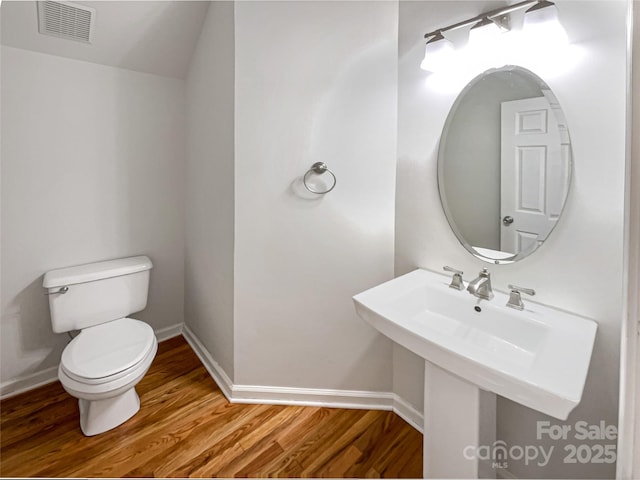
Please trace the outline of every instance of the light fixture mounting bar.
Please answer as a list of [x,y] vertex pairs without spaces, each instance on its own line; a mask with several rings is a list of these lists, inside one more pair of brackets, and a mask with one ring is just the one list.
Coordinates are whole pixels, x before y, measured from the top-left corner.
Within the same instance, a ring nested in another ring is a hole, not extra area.
[[527,0],[505,7],[493,10],[463,21],[443,27],[425,34],[423,38],[428,38],[440,35],[445,31],[482,22],[489,23],[492,18],[505,16],[514,11],[529,7],[543,8],[554,5],[553,3],[547,0]]

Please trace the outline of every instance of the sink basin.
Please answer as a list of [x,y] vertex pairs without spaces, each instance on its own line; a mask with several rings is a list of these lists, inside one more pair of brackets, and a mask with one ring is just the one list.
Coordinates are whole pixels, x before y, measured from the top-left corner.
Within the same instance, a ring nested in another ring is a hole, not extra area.
[[564,421],[574,407],[580,402],[588,370],[597,328],[594,321],[524,299],[525,309],[521,311],[506,307],[508,295],[496,291],[492,301],[481,300],[467,292],[449,288],[450,276],[419,269],[370,289],[353,297],[358,314],[384,335],[435,365],[487,391],[492,392]]

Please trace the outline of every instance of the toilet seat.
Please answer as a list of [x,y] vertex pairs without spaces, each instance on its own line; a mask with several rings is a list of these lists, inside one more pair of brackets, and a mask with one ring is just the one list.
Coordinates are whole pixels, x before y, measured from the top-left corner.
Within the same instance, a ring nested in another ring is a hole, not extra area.
[[85,385],[96,385],[113,382],[130,374],[141,366],[148,366],[155,355],[157,343],[154,333],[151,327],[145,323],[131,318],[123,318],[82,330],[67,346],[63,352],[60,367],[60,371],[73,380]]

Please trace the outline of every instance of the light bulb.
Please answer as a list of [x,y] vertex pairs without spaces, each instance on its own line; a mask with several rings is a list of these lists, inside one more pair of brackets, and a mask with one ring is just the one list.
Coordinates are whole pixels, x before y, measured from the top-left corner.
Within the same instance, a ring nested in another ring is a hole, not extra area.
[[537,4],[526,12],[522,31],[525,36],[529,37],[529,40],[540,45],[559,47],[568,44],[568,37],[566,32],[559,21],[557,9],[553,3],[549,2],[541,2],[543,3]]
[[452,44],[441,35],[437,35],[427,42],[425,50],[425,57],[421,63],[420,68],[426,71],[434,73],[442,69],[450,62],[454,52],[454,48]]
[[488,23],[488,24],[475,27],[471,29],[470,34],[469,43],[474,50],[483,50],[489,48],[493,48],[500,41],[502,33],[501,29],[495,23]]
[[498,67],[504,65],[504,45],[503,31],[495,23],[491,22],[471,28],[469,43],[466,53],[465,63],[477,69],[484,69]]

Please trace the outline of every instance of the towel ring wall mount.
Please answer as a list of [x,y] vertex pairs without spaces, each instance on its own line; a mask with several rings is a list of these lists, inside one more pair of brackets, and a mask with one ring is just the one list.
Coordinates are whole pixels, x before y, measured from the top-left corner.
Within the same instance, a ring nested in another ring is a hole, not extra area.
[[[324,162],[315,162],[311,167],[303,176],[303,183],[305,187],[309,192],[320,195],[323,195],[331,191],[335,188],[337,181],[335,174],[330,170]],[[323,190],[316,190],[310,187],[307,182],[309,174],[314,174],[321,175],[325,173],[329,173],[332,178],[332,182],[331,186],[327,189]]]

